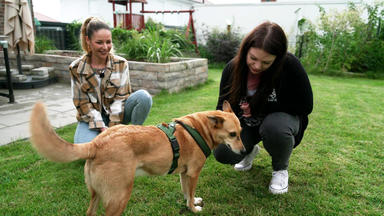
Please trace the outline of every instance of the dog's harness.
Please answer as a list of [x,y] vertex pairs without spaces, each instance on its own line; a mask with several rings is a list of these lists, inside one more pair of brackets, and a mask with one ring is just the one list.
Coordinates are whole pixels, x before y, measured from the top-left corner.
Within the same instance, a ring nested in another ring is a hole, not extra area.
[[178,164],[178,160],[179,156],[180,156],[179,151],[180,150],[178,142],[175,136],[174,135],[175,130],[177,129],[175,127],[176,123],[174,122],[172,122],[166,126],[165,124],[160,124],[156,126],[163,131],[167,136],[171,144],[172,149],[173,153],[173,161],[170,169],[168,173],[169,174],[170,174],[176,169]]
[[186,129],[196,142],[200,148],[203,152],[207,159],[209,157],[211,153],[211,149],[210,148],[207,144],[203,138],[197,130],[188,125],[183,123],[183,122],[176,120],[176,123],[178,123],[183,126],[184,129]]
[[191,135],[198,145],[203,152],[206,157],[206,158],[211,154],[211,150],[203,138],[196,129],[195,129],[188,125],[183,123],[183,122],[177,120],[177,121],[169,123],[168,125],[162,124],[157,125],[157,127],[163,131],[167,136],[171,144],[172,149],[173,153],[173,161],[170,169],[167,174],[170,174],[177,168],[178,164],[178,159],[180,155],[179,151],[180,149],[178,142],[175,136],[174,137],[174,133],[176,129],[175,127],[177,123],[179,124]]

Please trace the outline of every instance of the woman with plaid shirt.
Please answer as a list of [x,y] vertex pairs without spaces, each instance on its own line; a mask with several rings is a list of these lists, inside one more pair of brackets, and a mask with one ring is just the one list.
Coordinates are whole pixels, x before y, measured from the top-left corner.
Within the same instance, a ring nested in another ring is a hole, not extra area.
[[76,131],[74,139],[74,143],[82,143],[89,142],[101,132],[107,128],[120,123],[127,124],[129,123],[137,125],[143,124],[149,113],[152,103],[152,99],[149,93],[144,90],[139,90],[132,93],[130,81],[128,62],[123,58],[111,53],[112,45],[112,34],[108,25],[102,21],[94,17],[90,17],[83,22],[81,29],[81,45],[86,54],[71,63],[70,67],[72,95],[73,101],[77,111],[77,118],[79,122]]

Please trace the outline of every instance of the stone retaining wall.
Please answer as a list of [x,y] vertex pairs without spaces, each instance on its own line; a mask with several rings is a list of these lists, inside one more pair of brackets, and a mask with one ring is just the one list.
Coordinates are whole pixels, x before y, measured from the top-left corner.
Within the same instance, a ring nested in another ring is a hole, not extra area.
[[[133,90],[144,89],[148,91],[152,94],[156,94],[163,90],[172,93],[177,92],[185,88],[194,86],[205,82],[208,77],[208,63],[207,59],[195,58],[191,59],[185,58],[173,58],[171,63],[154,63],[129,61],[130,75]],[[35,68],[40,67],[54,67],[54,75],[58,80],[59,82],[70,83],[70,76],[68,70],[70,63],[78,57],[73,57],[57,55],[37,54],[32,55],[21,55],[21,61],[23,65],[33,65]],[[16,58],[15,54],[11,53],[9,55],[11,68],[17,68],[16,63]],[[0,61],[1,65],[5,65],[4,62],[3,52],[0,52]]]

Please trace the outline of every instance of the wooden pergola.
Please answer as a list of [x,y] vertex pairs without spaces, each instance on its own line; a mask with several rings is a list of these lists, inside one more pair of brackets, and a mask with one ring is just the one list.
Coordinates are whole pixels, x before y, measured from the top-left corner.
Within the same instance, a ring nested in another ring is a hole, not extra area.
[[[193,18],[192,13],[193,15],[194,10],[175,10],[153,11],[145,11],[144,6],[148,2],[145,0],[108,0],[109,3],[112,3],[113,7],[113,15],[114,27],[121,25],[122,28],[129,29],[135,29],[139,31],[145,28],[144,14],[148,13],[157,14],[172,14],[189,13],[189,19],[185,35],[186,38],[189,38],[189,33],[192,32],[192,42],[195,46],[195,51],[198,53],[197,43],[196,38]],[[141,9],[140,14],[133,14],[132,9],[132,3],[141,3]],[[116,4],[121,5],[125,5],[126,11],[127,12],[121,13],[116,12]],[[118,19],[122,17],[122,22],[118,22]]]

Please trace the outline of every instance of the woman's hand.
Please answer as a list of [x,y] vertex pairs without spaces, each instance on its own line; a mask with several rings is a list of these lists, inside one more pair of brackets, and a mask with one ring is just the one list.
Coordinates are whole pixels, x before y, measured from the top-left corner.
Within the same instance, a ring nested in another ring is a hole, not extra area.
[[244,101],[242,103],[241,101],[240,107],[243,111],[243,115],[241,116],[247,117],[251,117],[251,112],[250,107],[248,102]]
[[102,127],[104,128],[100,128],[100,132],[102,132],[106,130],[107,129],[109,128],[107,127]]

